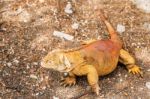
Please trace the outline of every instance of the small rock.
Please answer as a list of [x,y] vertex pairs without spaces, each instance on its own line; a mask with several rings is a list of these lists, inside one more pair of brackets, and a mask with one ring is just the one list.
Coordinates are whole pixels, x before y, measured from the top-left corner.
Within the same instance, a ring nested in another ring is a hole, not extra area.
[[58,97],[54,96],[53,95],[53,99],[60,99]]
[[9,67],[12,66],[12,63],[8,62],[10,63],[7,63],[8,68]]
[[137,7],[138,8],[142,10],[147,13],[150,13],[150,0],[132,0],[133,2]]
[[78,29],[79,28],[79,24],[78,23],[74,23],[74,25],[73,23],[71,27],[74,29]]
[[150,72],[150,69],[146,70],[149,72]]
[[139,91],[143,91],[144,88],[138,88]]
[[23,74],[26,74],[26,71],[23,71]]
[[127,96],[128,96],[128,93],[124,92],[124,95]]
[[73,13],[72,6],[70,2],[68,2],[65,8],[65,12],[68,14],[72,14]]
[[30,78],[34,79],[38,79],[38,77],[36,75],[32,74],[31,73]]
[[149,90],[150,88],[150,82],[146,82],[146,86]]
[[55,36],[66,39],[67,40],[73,41],[74,37],[68,34],[62,32],[56,31],[54,31],[53,34]]
[[41,93],[37,93],[35,95],[37,96]]
[[19,60],[15,59],[12,61],[16,64],[20,63],[19,62]]
[[119,76],[121,76],[120,72],[118,75]]
[[121,77],[120,82],[123,82],[123,79]]
[[43,86],[42,89],[45,90],[46,88],[46,86]]
[[118,24],[117,27],[117,32],[122,33],[125,31],[125,26],[121,24]]
[[28,63],[26,67],[28,70],[30,67]]
[[33,65],[38,65],[38,62],[33,62]]
[[127,76],[129,75],[125,75],[125,78],[129,77]]
[[131,87],[132,90],[134,87]]

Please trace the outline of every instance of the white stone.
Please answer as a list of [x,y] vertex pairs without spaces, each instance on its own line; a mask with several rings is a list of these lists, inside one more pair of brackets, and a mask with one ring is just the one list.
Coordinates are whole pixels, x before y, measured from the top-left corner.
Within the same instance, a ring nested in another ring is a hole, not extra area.
[[131,87],[132,90],[134,87]]
[[146,86],[149,90],[150,88],[150,82],[146,82]]
[[149,72],[150,72],[150,69],[146,70]]
[[35,95],[37,96],[41,93],[37,93]]
[[118,24],[117,27],[117,32],[121,33],[125,31],[125,26],[121,24]]
[[58,97],[54,96],[53,95],[53,99],[60,99]]
[[7,63],[8,68],[9,67],[12,66],[12,63],[8,62],[10,63]]
[[38,62],[33,62],[33,65],[38,65]]
[[15,59],[12,61],[17,64],[19,63],[19,60]]
[[65,8],[65,12],[68,14],[72,14],[73,13],[72,6],[70,2],[68,2]]
[[146,13],[150,13],[150,0],[132,0],[133,2],[137,7],[138,8],[142,10]]
[[70,35],[63,32],[55,31],[53,33],[54,37],[55,36],[66,39],[66,40],[73,41],[74,37]]
[[78,23],[74,23],[70,26],[74,29],[78,29],[79,28],[79,24]]
[[127,75],[125,75],[125,78],[129,76]]
[[120,82],[123,82],[123,80],[124,79],[120,78]]
[[36,75],[32,74],[31,73],[30,78],[34,79],[38,79],[38,77]]
[[28,70],[30,67],[28,63],[26,67]]
[[42,89],[45,90],[46,88],[46,86],[43,86]]

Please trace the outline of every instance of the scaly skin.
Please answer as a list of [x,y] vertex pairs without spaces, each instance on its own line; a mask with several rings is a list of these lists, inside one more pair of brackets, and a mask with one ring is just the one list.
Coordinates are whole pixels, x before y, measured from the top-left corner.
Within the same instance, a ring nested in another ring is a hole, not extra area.
[[128,71],[133,73],[134,74],[141,74],[140,68],[136,65],[135,66],[135,61],[133,57],[126,51],[122,49],[122,43],[119,37],[111,25],[101,13],[100,14],[101,18],[104,22],[105,23],[108,30],[111,38],[107,40],[96,40],[91,41],[85,45],[82,46],[82,47],[72,50],[68,51],[62,50],[58,50],[50,52],[42,61],[41,65],[43,66],[41,67],[53,69],[62,72],[68,72],[69,75],[66,78],[62,79],[61,85],[67,86],[68,85],[74,85],[76,82],[76,76],[81,76],[86,75],[88,80],[89,85],[92,87],[93,92],[95,92],[98,96],[99,92],[98,77],[101,76],[106,75],[112,72],[116,67],[118,62],[120,62],[127,66]]

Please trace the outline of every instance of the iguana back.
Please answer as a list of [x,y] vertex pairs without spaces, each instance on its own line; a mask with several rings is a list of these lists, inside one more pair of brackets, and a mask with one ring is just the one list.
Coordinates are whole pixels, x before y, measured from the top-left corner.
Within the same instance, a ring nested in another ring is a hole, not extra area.
[[98,63],[99,64],[95,66],[97,71],[99,75],[104,75],[108,74],[113,71],[116,67],[118,62],[119,54],[122,47],[122,43],[119,37],[111,25],[107,20],[103,14],[101,12],[100,15],[101,18],[104,22],[105,23],[107,28],[110,35],[110,39],[104,40],[98,40],[89,44],[87,45],[89,46],[84,46],[84,48],[80,49],[80,51],[87,60],[88,58],[91,59],[91,57],[94,61]]

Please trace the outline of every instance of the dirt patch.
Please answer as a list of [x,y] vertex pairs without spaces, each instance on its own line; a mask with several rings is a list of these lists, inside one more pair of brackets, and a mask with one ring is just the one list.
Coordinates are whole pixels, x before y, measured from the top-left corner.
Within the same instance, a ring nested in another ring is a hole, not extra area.
[[[106,28],[102,21],[96,16],[94,16],[94,7],[98,7],[102,8],[108,17],[110,21],[117,30],[117,25],[120,24],[124,26],[125,30],[119,34],[122,39],[124,43],[124,48],[130,52],[136,59],[137,63],[142,69],[144,73],[144,77],[142,78],[129,74],[123,66],[119,66],[114,72],[107,76],[103,77],[99,79],[99,84],[101,88],[100,97],[90,93],[81,97],[81,99],[93,99],[98,98],[107,99],[113,98],[118,99],[122,98],[141,99],[150,99],[150,90],[146,85],[147,82],[150,82],[150,60],[149,56],[150,52],[150,32],[148,28],[150,21],[150,14],[145,13],[140,10],[129,0],[96,0],[93,3],[92,0],[22,0],[0,0],[0,33],[1,37],[0,41],[0,57],[0,98],[5,99],[11,98],[13,99],[24,98],[55,99],[59,98],[64,99],[73,97],[85,91],[88,85],[85,77],[78,78],[78,81],[76,86],[70,88],[66,88],[59,85],[59,80],[62,74],[58,72],[50,70],[45,70],[41,73],[39,73],[40,63],[41,59],[50,51],[54,49],[63,48],[67,49],[79,46],[81,41],[94,38],[95,39],[108,38]],[[74,41],[68,41],[52,35],[54,31],[62,31],[70,35],[74,36]],[[69,1],[72,6],[65,11],[66,6]],[[73,24],[78,24],[78,27],[73,28]],[[72,9],[72,13],[68,12]]]

